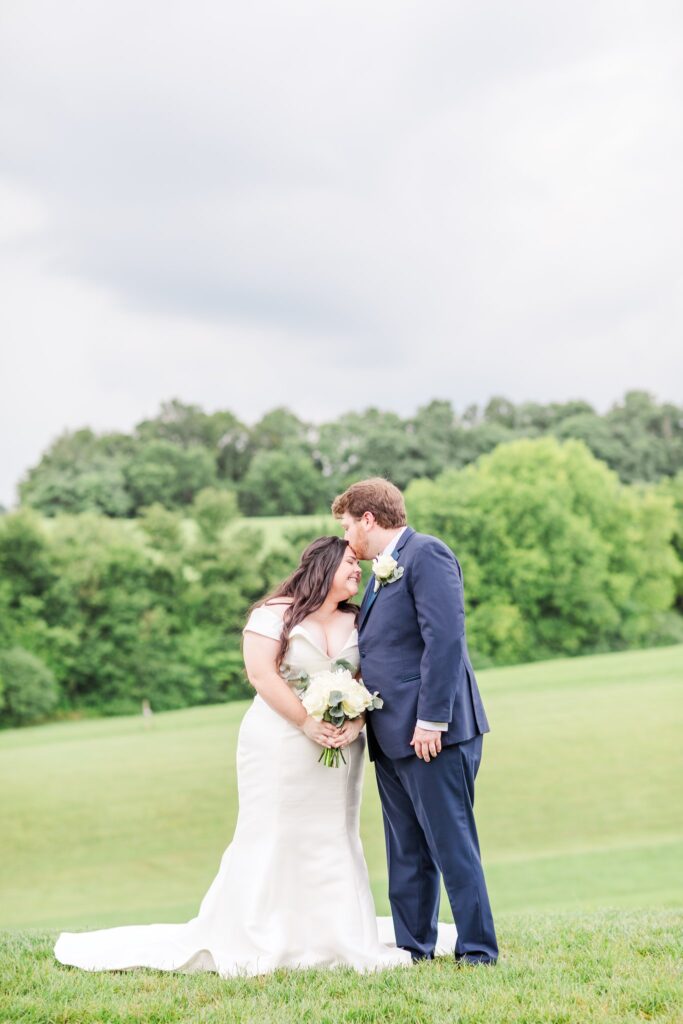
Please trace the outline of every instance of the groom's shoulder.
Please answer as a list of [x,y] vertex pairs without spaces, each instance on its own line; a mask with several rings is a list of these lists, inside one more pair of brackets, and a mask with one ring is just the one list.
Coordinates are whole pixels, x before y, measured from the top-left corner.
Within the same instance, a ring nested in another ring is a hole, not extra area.
[[445,556],[451,560],[455,559],[455,555],[451,548],[441,539],[432,535],[418,532],[417,531],[410,537],[412,552],[415,556],[421,553]]

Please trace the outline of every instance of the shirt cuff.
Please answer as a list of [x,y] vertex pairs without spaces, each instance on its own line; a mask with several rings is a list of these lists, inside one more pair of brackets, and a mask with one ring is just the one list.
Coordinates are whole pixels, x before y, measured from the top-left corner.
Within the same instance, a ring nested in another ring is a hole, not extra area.
[[417,726],[424,729],[440,731],[448,731],[448,723],[442,722],[434,722],[417,719]]

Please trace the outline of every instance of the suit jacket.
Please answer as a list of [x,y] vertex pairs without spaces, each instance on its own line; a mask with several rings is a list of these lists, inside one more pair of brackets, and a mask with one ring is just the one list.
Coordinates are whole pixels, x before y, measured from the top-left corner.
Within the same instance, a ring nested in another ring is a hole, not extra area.
[[405,571],[400,579],[382,586],[373,599],[374,577],[368,584],[359,615],[359,648],[363,681],[370,691],[378,690],[384,701],[384,708],[368,714],[367,734],[370,760],[374,760],[378,748],[391,759],[415,755],[410,743],[418,719],[450,723],[448,731],[440,733],[442,746],[461,742],[490,730],[467,648],[466,640],[462,572],[455,555],[441,540],[408,527],[398,541],[394,556]]

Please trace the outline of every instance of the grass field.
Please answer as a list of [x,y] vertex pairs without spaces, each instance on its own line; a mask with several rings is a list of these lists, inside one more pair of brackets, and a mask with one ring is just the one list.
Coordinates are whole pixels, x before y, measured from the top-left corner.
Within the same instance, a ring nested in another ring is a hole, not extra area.
[[57,964],[52,954],[53,934],[8,934],[0,946],[0,968],[5,984],[0,987],[0,1021],[24,1024],[282,1024],[466,1024],[640,1024],[644,1021],[680,1024],[682,1010],[680,965],[683,958],[683,913],[674,911],[516,916],[503,915],[497,924],[503,956],[496,968],[476,967],[458,968],[449,956],[405,970],[400,968],[362,977],[349,970],[294,972],[281,971],[256,979],[222,979],[215,974],[186,975],[145,970],[91,974]]
[[[225,528],[226,536],[244,527],[260,530],[263,536],[263,551],[267,552],[282,542],[288,532],[295,530],[303,530],[312,534],[341,536],[342,532],[340,525],[331,514],[313,515],[260,516],[252,517],[240,516],[230,522]],[[122,534],[128,537],[137,537],[142,544],[146,535],[139,519],[104,519],[93,514],[100,527],[106,522],[107,529],[113,535]],[[66,514],[59,517],[45,516],[41,517],[42,528],[50,535],[79,519]],[[184,517],[181,526],[185,540],[190,541],[196,540],[199,535],[199,529],[195,520],[190,517]]]
[[[345,972],[306,975],[306,981],[282,975],[252,983],[144,974],[144,983],[116,973],[95,977],[61,968],[50,956],[57,930],[158,921],[182,921],[194,916],[232,834],[236,814],[235,739],[246,703],[190,709],[157,715],[149,728],[137,717],[59,723],[0,733],[1,840],[0,927],[7,929],[0,962],[14,988],[14,1012],[1,1020],[225,1020],[225,993],[234,992],[235,1021],[256,1019],[267,998],[283,1004],[268,1020],[370,1021],[382,1002],[386,1020],[556,1021],[678,1019],[675,947],[683,933],[683,646],[495,669],[478,674],[491,725],[477,782],[477,811],[484,862],[501,938],[502,970],[458,971],[450,962],[361,981]],[[378,912],[388,913],[382,832],[372,767],[368,761],[362,831]],[[81,1017],[64,1008],[67,992],[81,1007]],[[37,989],[44,994],[43,1016],[33,1016]],[[348,994],[334,1002],[335,985]],[[430,969],[428,991],[419,982]]]

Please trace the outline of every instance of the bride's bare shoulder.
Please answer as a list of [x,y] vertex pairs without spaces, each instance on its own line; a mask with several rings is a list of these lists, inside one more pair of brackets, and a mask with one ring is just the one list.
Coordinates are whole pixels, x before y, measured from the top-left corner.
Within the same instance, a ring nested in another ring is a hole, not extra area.
[[286,609],[292,602],[294,598],[286,597],[278,597],[265,602],[261,606],[272,612],[282,619]]

